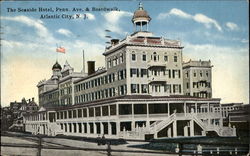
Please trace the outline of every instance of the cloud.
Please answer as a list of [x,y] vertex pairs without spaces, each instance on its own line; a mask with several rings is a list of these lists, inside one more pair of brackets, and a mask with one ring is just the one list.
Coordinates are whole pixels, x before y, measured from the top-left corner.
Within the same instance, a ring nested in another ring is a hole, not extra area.
[[125,33],[121,28],[119,25],[120,21],[123,17],[130,17],[134,14],[133,13],[124,11],[113,11],[103,14],[104,18],[105,18],[106,22],[104,25],[106,28],[103,29],[108,29],[112,31],[113,32],[120,34],[125,34]]
[[179,9],[175,8],[174,8],[169,11],[170,12],[164,13],[160,13],[157,17],[157,19],[161,20],[164,19],[169,16],[172,15],[180,17],[180,18],[191,19],[199,23],[204,24],[207,28],[211,28],[209,27],[214,26],[217,30],[222,31],[222,29],[218,22],[215,20],[206,16],[206,15],[199,13],[198,13],[194,15],[189,14]]
[[206,27],[211,27],[209,26],[213,25],[218,29],[216,30],[222,31],[222,28],[221,27],[216,20],[210,18],[202,14],[197,14],[193,16],[193,19],[197,22],[204,24],[205,24]]
[[192,16],[191,15],[186,13],[181,10],[174,8],[172,9],[171,9],[169,13],[170,15],[174,15],[184,18],[192,18]]
[[110,11],[112,12],[105,13],[104,16],[106,20],[108,23],[117,24],[122,17],[127,17],[125,16],[129,17],[133,15],[132,13],[124,11]]
[[17,22],[22,23],[30,27],[33,27],[36,31],[36,33],[39,37],[41,41],[41,38],[45,39],[44,40],[44,42],[49,43],[54,42],[55,40],[51,33],[50,34],[48,30],[45,26],[43,22],[44,21],[42,21],[38,19],[34,19],[26,16],[20,15],[22,16],[7,17],[9,16],[1,16],[1,19],[4,20],[14,21]]
[[58,29],[57,32],[60,34],[64,35],[68,37],[72,36],[74,34],[72,32],[66,29],[60,28],[62,29]]
[[241,42],[244,43],[249,43],[249,40],[245,39],[242,39]]
[[95,20],[95,16],[94,15],[90,13],[86,13],[87,18],[90,20]]
[[227,21],[226,26],[229,30],[239,30],[239,29],[238,25],[232,22],[228,22]]

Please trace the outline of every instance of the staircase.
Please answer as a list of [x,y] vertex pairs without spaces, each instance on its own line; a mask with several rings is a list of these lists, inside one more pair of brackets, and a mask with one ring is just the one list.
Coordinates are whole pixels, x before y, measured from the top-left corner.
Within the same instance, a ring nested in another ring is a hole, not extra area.
[[150,125],[149,129],[144,132],[146,134],[154,134],[160,131],[170,124],[175,120],[176,120],[176,115],[174,112],[173,114],[166,118],[165,120],[157,121]]
[[236,132],[235,128],[227,127],[222,127],[224,126],[209,124],[211,123],[205,124],[205,123],[201,121],[202,120],[198,118],[197,115],[193,114],[192,117],[193,120],[205,131],[214,131],[220,136],[236,136]]
[[53,136],[55,136],[59,134],[63,134],[63,130],[61,129],[60,125],[59,125],[55,122],[49,122],[48,125],[48,135]]

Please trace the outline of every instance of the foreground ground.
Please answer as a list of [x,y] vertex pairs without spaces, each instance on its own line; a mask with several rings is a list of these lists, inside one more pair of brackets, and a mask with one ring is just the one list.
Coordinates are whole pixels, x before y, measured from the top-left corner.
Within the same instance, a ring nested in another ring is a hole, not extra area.
[[201,155],[205,153],[208,155],[245,155],[249,154],[249,138],[225,137],[196,137],[190,138],[185,137],[173,138],[165,138],[154,140],[150,142],[138,141],[132,141],[134,140],[127,141],[120,139],[111,140],[109,139],[105,140],[107,144],[101,145],[97,143],[101,143],[101,139],[91,138],[74,137],[66,136],[51,137],[45,136],[37,136],[18,133],[9,132],[7,133],[1,134],[1,155],[4,156],[24,155],[51,156],[103,156],[107,155],[118,156],[149,156],[172,155],[180,155],[176,153],[177,147],[182,150],[178,150],[183,154],[194,155]]
[[[27,137],[5,136],[1,136],[1,144],[5,146],[1,146],[1,156],[26,155],[30,155],[35,156],[33,155],[52,156],[103,156],[108,155],[108,150],[107,152],[108,145],[99,145],[95,142],[91,142],[87,141],[77,140],[66,138],[43,138],[41,143],[42,147],[39,154],[39,147],[38,149],[39,139],[36,137]],[[155,151],[138,148],[130,147],[128,146],[141,145],[145,144],[145,142],[136,142],[126,142],[125,144],[113,145],[110,146],[111,150],[111,155],[114,156],[150,156],[165,155],[167,154],[154,153],[158,151]],[[154,152],[152,153],[146,153],[148,152]],[[162,152],[161,150],[157,152]],[[170,155],[175,155],[174,153]]]

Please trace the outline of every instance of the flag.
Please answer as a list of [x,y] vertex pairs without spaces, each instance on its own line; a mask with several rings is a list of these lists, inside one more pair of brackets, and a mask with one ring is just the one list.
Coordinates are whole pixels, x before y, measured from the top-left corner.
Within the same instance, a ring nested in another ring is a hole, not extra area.
[[58,52],[65,53],[66,52],[64,47],[58,47],[57,49],[56,47],[56,52]]

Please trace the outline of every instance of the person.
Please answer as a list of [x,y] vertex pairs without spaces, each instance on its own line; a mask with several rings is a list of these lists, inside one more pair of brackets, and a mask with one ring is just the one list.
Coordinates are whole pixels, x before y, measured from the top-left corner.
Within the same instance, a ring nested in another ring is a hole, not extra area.
[[102,140],[102,145],[105,145],[106,143],[104,134],[103,133]]
[[101,138],[98,134],[97,141],[98,146],[102,145],[101,144]]

